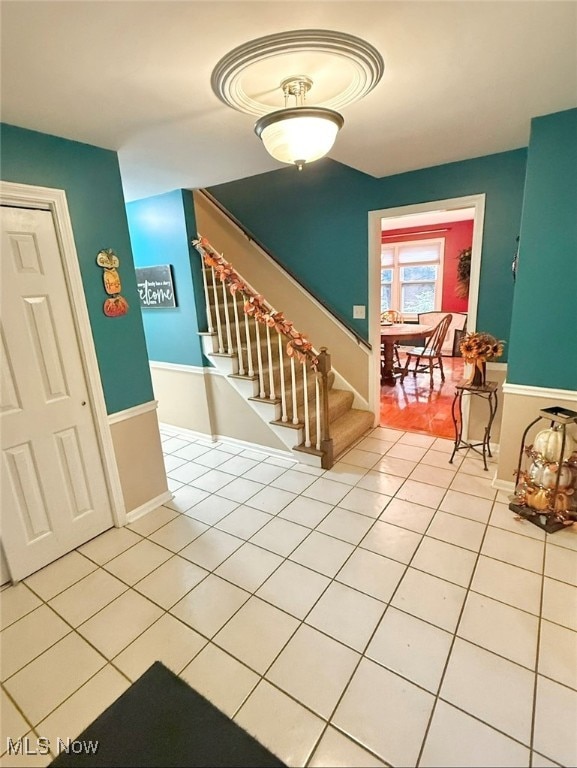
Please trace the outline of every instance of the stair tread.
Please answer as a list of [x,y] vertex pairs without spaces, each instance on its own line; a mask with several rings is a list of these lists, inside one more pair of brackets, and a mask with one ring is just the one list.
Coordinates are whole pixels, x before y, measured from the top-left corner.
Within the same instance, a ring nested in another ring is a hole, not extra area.
[[[328,398],[329,418],[329,422],[334,422],[347,411],[351,408],[354,398],[352,392],[340,389],[329,389]],[[315,403],[315,392],[309,398],[309,410],[311,422],[311,430],[313,430],[316,424]],[[301,402],[297,410],[297,416],[302,419],[304,410]]]
[[[328,377],[328,416],[335,460],[373,426],[374,414],[369,411],[353,408],[354,396],[350,390],[337,388],[333,389],[335,374],[330,370]],[[299,363],[296,367],[297,378],[294,395],[297,406],[298,425],[292,425],[292,412],[293,396],[290,358],[283,353],[283,377],[286,390],[286,405],[290,422],[284,422],[280,419],[270,422],[276,426],[280,425],[300,429],[304,430],[304,395],[308,402],[310,448],[305,448],[304,443],[293,449],[320,457],[324,452],[316,450],[318,427],[316,420],[316,399],[317,391],[314,372],[308,369],[306,395]],[[267,403],[277,408],[281,402],[280,393],[281,372],[278,345],[278,341],[274,336],[271,340],[271,367],[276,397],[271,400],[268,396],[262,399],[257,395],[250,397],[245,395],[246,399],[254,402]],[[270,375],[267,342],[265,333],[260,334],[260,348],[263,367],[263,387],[268,391],[270,384]],[[255,381],[259,379],[256,369],[258,362],[256,337],[251,341],[253,366],[256,374],[249,378],[247,371],[242,375],[237,372],[227,374],[230,378]],[[237,358],[236,345],[237,338],[233,338],[233,353],[213,351],[207,355],[217,364],[218,358]],[[241,344],[243,363],[248,364],[248,353],[244,337]],[[200,336],[219,338],[215,330],[211,332],[200,332]],[[265,413],[261,412],[262,418],[266,419]],[[220,366],[226,365],[223,360]],[[233,363],[233,369],[238,366]]]
[[358,409],[352,409],[331,424],[331,437],[333,440],[333,446],[334,456],[337,457],[345,450],[359,437],[373,427],[374,416],[372,412]]

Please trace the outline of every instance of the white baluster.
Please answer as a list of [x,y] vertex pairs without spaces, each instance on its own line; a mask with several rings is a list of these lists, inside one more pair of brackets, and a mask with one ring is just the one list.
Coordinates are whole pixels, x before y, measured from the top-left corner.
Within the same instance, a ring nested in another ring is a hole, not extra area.
[[296,377],[295,362],[294,357],[291,357],[291,376],[292,398],[292,423],[295,425],[299,423],[298,414],[297,398],[296,385]]
[[270,328],[267,324],[266,329],[267,347],[268,361],[269,383],[269,399],[274,401],[275,397],[275,390],[274,379],[273,362],[271,341],[270,332]]
[[283,335],[278,331],[278,340],[280,380],[281,408],[281,420],[286,423],[288,420],[287,412],[286,395],[284,371],[283,347],[284,339]]
[[227,350],[228,354],[232,354],[233,350],[231,328],[229,313],[228,298],[227,285],[225,281],[222,281],[222,290],[224,307],[225,315],[225,323],[227,342]]
[[321,420],[320,397],[320,393],[319,376],[315,374],[315,407],[316,429],[316,449],[320,451],[321,443]]
[[217,325],[218,345],[218,349],[219,353],[224,353],[224,348],[222,326],[220,317],[219,304],[219,299],[215,273],[214,268],[211,268],[212,276],[212,283],[215,306],[215,310]]
[[234,314],[236,336],[237,348],[237,353],[239,365],[239,374],[244,375],[245,373],[242,350],[240,327],[239,319],[238,314],[237,297],[236,292],[232,294],[233,298]]
[[264,376],[262,358],[262,353],[260,339],[260,331],[259,322],[255,321],[256,336],[257,354],[258,371],[259,381],[259,398],[265,398],[266,394],[264,387]]
[[252,377],[254,374],[251,339],[250,334],[250,330],[249,317],[245,312],[244,316],[245,322],[245,332],[247,348],[248,366],[248,375]]
[[201,267],[206,306],[208,326],[208,331],[212,333],[214,329],[212,322],[212,313],[210,304],[208,284],[207,282],[206,273],[207,266],[205,265],[204,260],[201,261]]
[[307,385],[307,375],[306,362],[302,363],[303,386],[304,408],[305,441],[305,447],[311,447],[309,416],[309,409]]

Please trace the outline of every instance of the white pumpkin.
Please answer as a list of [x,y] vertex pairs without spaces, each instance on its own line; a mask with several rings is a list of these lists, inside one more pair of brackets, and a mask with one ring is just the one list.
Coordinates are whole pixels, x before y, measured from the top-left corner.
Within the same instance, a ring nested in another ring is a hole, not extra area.
[[529,468],[529,476],[532,483],[536,485],[543,485],[543,474],[546,468],[544,465],[538,462],[533,462]]
[[557,477],[559,474],[559,489],[566,489],[572,487],[574,479],[572,470],[567,465],[562,465],[557,472],[551,467],[544,468],[542,473],[540,482],[545,488],[554,489],[557,481]]
[[548,461],[554,461],[565,460],[571,455],[575,448],[574,440],[568,432],[566,432],[565,445],[563,453],[563,457],[561,457],[561,449],[563,433],[560,427],[553,427],[541,431],[536,435],[533,446],[534,451],[540,454]]

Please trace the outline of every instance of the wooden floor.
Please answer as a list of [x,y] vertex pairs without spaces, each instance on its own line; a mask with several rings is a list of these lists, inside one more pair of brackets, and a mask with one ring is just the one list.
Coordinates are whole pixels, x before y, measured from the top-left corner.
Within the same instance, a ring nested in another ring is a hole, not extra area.
[[[451,414],[451,409],[454,393],[454,384],[463,378],[463,358],[444,357],[445,383],[441,382],[440,371],[434,370],[434,388],[430,390],[430,380],[428,372],[414,377],[410,373],[401,385],[399,377],[394,387],[381,386],[380,425],[403,430],[450,438],[454,437],[454,430]],[[401,364],[405,363],[401,352]]]

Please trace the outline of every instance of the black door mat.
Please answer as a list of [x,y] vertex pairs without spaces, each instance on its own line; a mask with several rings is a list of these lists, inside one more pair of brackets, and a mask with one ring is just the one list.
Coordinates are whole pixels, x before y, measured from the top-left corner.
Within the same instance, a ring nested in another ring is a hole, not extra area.
[[123,694],[75,739],[73,749],[80,750],[83,742],[99,742],[94,752],[61,752],[50,765],[56,768],[71,768],[75,766],[90,766],[96,768],[202,768],[273,768],[285,766],[282,762],[245,731],[168,669],[161,662],[156,662]]

